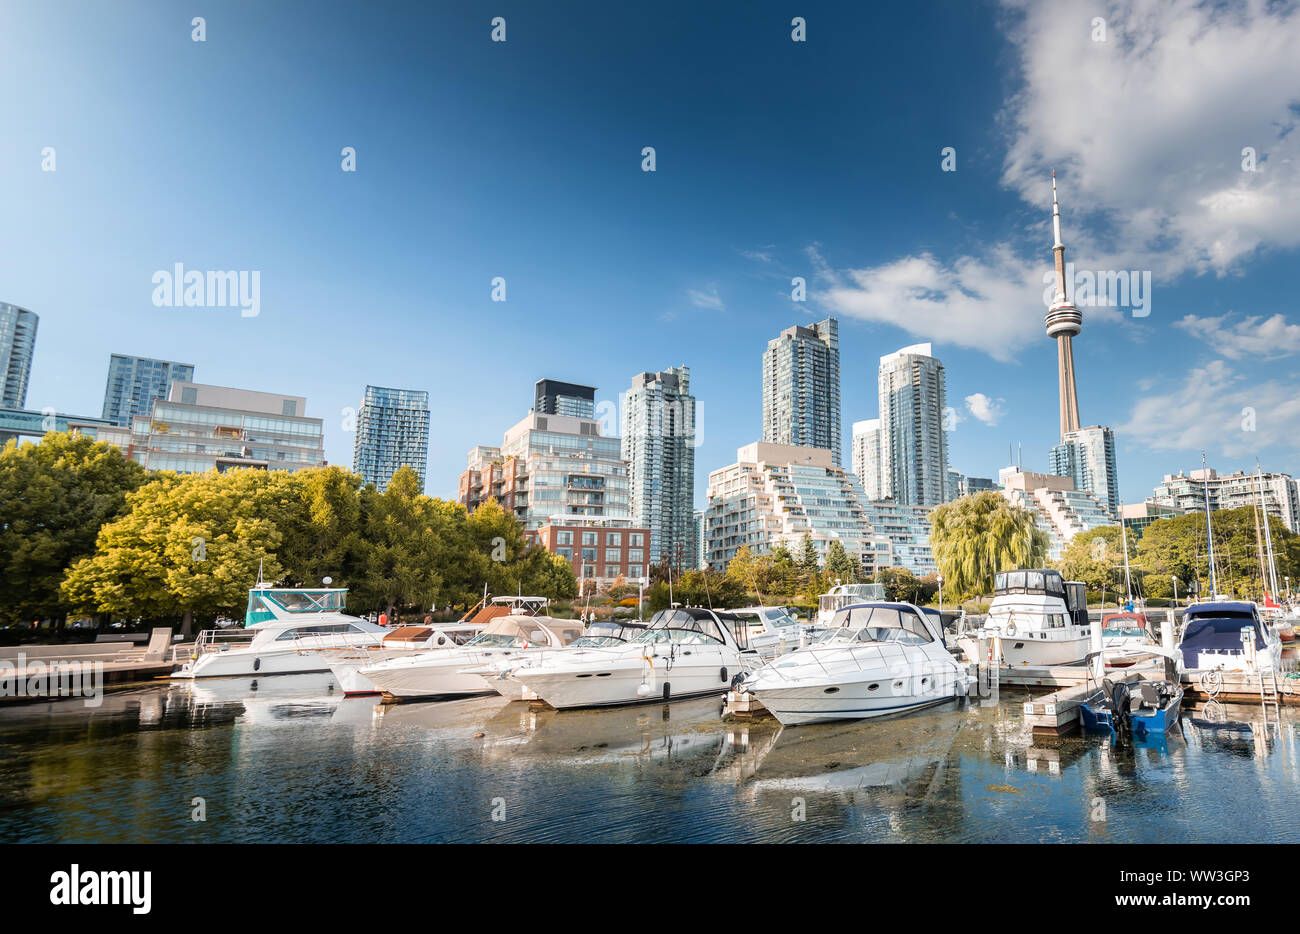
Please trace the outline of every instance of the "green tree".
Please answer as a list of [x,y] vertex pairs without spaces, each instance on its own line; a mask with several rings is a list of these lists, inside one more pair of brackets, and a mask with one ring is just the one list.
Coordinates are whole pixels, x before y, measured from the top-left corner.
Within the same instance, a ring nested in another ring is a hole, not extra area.
[[921,582],[910,570],[900,567],[879,568],[874,576],[873,581],[884,586],[886,599],[890,601],[915,602],[920,598],[922,587]]
[[100,528],[125,512],[127,494],[139,488],[147,476],[142,467],[125,458],[118,448],[75,434],[49,432],[37,443],[20,444],[11,439],[0,452],[0,589],[5,595],[0,604],[0,620],[7,623],[53,618],[61,624],[72,607],[60,590],[67,567],[93,553]]
[[464,598],[466,588],[448,586],[444,573],[456,558],[474,563],[465,525],[466,515],[463,507],[431,499],[421,492],[418,477],[411,468],[404,466],[394,473],[386,489],[381,493],[369,484],[362,492],[362,512],[366,538],[369,544],[363,575],[358,587],[362,605],[382,607],[392,619],[400,608],[426,608],[436,601],[446,604]]
[[810,534],[805,532],[802,541],[799,562],[800,569],[806,574],[816,573],[820,566],[820,560],[817,550]]
[[947,587],[955,595],[973,595],[991,592],[997,571],[1044,565],[1050,544],[1048,536],[1038,529],[1030,512],[1009,502],[996,491],[982,491],[936,507],[930,514],[932,552]]
[[127,497],[128,512],[100,529],[94,554],[75,563],[64,578],[63,596],[71,604],[86,611],[152,619],[182,617],[182,633],[189,636],[196,612],[208,618],[218,614],[236,615],[245,608],[248,592],[261,567],[267,580],[278,580],[283,570],[275,556],[282,537],[275,520],[283,508],[280,478],[266,471],[239,470],[186,475],[162,472]]
[[[1101,592],[1108,589],[1111,593],[1124,592],[1124,561],[1123,536],[1119,525],[1095,528],[1077,534],[1064,549],[1058,567],[1065,579],[1084,582],[1090,591]],[[1130,566],[1137,557],[1135,536],[1128,536]],[[1138,575],[1133,573],[1135,583]]]
[[832,540],[828,547],[825,570],[828,577],[833,580],[838,578],[843,584],[857,583],[858,562],[850,556],[839,540]]

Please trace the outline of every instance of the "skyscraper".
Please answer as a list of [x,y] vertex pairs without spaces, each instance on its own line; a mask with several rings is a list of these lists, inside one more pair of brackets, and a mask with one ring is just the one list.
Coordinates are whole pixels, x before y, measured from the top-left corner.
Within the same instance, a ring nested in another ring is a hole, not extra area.
[[102,409],[102,417],[121,427],[131,427],[134,416],[149,416],[155,402],[166,399],[170,385],[174,380],[193,382],[195,367],[189,364],[118,354],[111,354]]
[[763,441],[771,443],[830,449],[835,467],[841,464],[840,371],[837,319],[829,318],[810,327],[794,326],[782,331],[779,337],[769,342],[763,357]]
[[1093,495],[1113,518],[1119,517],[1119,503],[1114,432],[1110,428],[1102,426],[1090,426],[1065,433],[1061,442],[1051,450],[1051,472],[1057,475],[1070,477],[1074,480],[1076,489]]
[[939,505],[947,500],[948,464],[947,439],[943,422],[946,396],[945,372],[942,363],[932,355],[932,346],[929,342],[909,346],[881,357],[878,375],[881,498],[890,498],[899,503],[926,506]]
[[694,541],[695,398],[690,392],[689,368],[683,366],[656,373],[643,372],[633,378],[631,387],[621,395],[622,459],[628,462],[630,506],[634,520],[650,530],[650,564],[667,560],[686,569],[695,566]]
[[1068,433],[1079,430],[1079,416],[1071,338],[1081,333],[1082,315],[1067,296],[1064,255],[1065,248],[1062,241],[1059,203],[1057,199],[1055,172],[1052,176],[1054,251],[1056,282],[1054,299],[1045,317],[1046,334],[1058,342],[1058,374],[1060,409],[1060,434],[1063,442]]
[[11,304],[0,302],[0,407],[23,409],[25,405],[39,318],[35,313]]
[[425,482],[427,463],[430,411],[428,392],[380,387],[367,385],[357,416],[354,450],[353,471],[361,475],[365,483],[373,483],[380,492],[384,491],[395,472],[402,466],[409,466],[417,473],[421,490]]
[[851,447],[853,472],[857,477],[869,502],[886,499],[889,494],[882,490],[881,459],[881,441],[880,418],[857,421],[853,423]]
[[595,388],[549,379],[539,379],[535,385],[534,413],[541,415],[560,415],[590,419],[594,417],[594,402]]

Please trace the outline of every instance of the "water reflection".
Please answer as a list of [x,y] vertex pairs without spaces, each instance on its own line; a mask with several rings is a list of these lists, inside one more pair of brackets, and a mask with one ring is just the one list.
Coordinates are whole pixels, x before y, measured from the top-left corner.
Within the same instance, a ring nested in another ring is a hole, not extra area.
[[[1058,738],[1034,736],[1022,718],[1023,695],[1005,692],[997,705],[957,702],[895,719],[783,729],[773,719],[723,723],[716,699],[561,713],[493,697],[386,706],[369,699],[344,699],[328,674],[260,679],[174,683],[107,695],[98,710],[69,701],[0,709],[0,840],[191,841],[829,841],[1059,841],[1296,840],[1297,833],[1285,816],[1297,775],[1296,716],[1292,710],[1233,704],[1187,711],[1176,732],[1134,743],[1094,734]],[[205,797],[209,820],[189,820],[192,796]]]

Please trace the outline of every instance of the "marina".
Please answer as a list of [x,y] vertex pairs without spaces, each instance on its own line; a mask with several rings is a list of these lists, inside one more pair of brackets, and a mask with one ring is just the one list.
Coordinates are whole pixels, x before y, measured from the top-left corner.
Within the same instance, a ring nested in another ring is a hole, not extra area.
[[[892,719],[783,728],[774,719],[724,723],[717,698],[598,710],[555,711],[490,695],[445,702],[385,706],[370,698],[344,698],[329,675],[314,674],[247,681],[170,682],[109,694],[96,711],[66,702],[0,708],[0,832],[5,840],[31,842],[253,842],[285,838],[307,843],[519,841],[538,842],[1078,842],[1300,842],[1290,809],[1300,769],[1300,718],[1292,706],[1266,718],[1259,705],[1224,705],[1229,721],[1247,724],[1245,731],[1203,730],[1188,718],[1159,744],[1134,748],[1098,734],[1039,737],[1023,712],[1025,694],[1005,689],[999,701],[956,701]],[[190,819],[195,796],[205,799],[206,821]],[[1090,810],[1098,796],[1106,801],[1105,821],[1092,820]],[[492,820],[494,798],[503,801],[504,820]]]

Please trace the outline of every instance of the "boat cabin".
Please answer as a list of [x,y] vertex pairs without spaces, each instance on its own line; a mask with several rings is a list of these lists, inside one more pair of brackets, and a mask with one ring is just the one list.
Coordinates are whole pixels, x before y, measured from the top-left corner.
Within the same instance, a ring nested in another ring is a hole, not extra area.
[[885,602],[857,603],[843,608],[834,615],[830,629],[819,635],[814,644],[819,646],[849,643],[895,643],[905,645],[923,645],[935,642],[942,642],[943,638],[937,617],[924,612],[909,604]]
[[536,616],[508,615],[493,620],[476,636],[465,645],[470,648],[511,647],[550,647],[557,648],[569,645],[582,636],[582,627],[579,621]]
[[[1078,626],[1089,626],[1087,606],[1086,586],[1083,582],[1064,581],[1060,572],[1052,569],[1024,569],[997,573],[995,580],[994,605],[990,610],[991,615],[999,603],[1011,605],[1018,603],[1034,603],[1047,609],[1054,600],[1060,600],[1065,604],[1066,618],[1052,618],[1053,614],[1049,614],[1048,628],[1060,628],[1069,623]],[[1022,601],[1018,597],[1031,598]]]
[[883,601],[886,597],[884,585],[879,583],[866,583],[864,584],[844,584],[835,586],[827,593],[819,596],[818,618],[822,619],[849,605],[869,601]]

